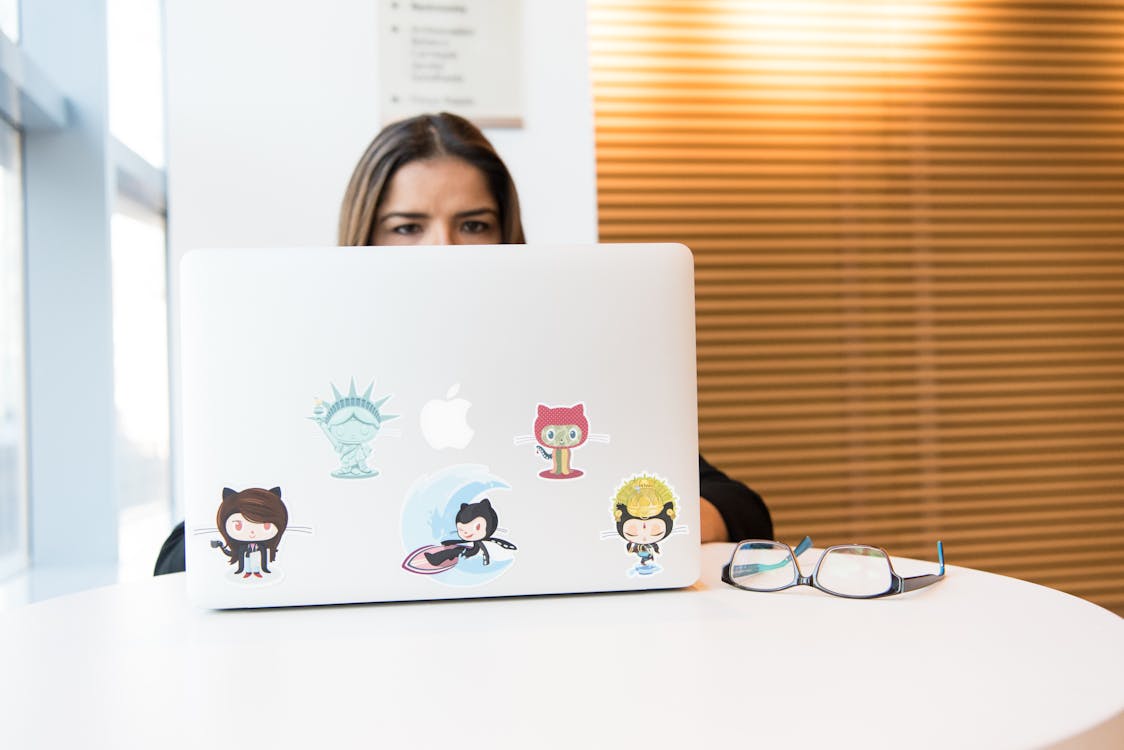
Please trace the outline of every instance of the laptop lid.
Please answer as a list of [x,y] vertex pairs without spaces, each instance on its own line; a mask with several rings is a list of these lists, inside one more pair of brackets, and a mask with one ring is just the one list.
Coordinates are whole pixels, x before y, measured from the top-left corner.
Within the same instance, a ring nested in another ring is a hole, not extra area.
[[699,507],[693,268],[690,251],[679,244],[259,249],[211,249],[189,252],[181,264],[182,447],[188,589],[193,602],[212,608],[273,606],[646,589],[691,585],[699,570]]

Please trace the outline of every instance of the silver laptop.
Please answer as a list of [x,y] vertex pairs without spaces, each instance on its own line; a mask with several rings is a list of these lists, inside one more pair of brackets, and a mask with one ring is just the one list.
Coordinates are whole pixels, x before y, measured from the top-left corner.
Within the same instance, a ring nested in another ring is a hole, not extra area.
[[195,250],[182,260],[182,440],[188,589],[192,600],[203,607],[226,608],[459,598],[683,587],[698,579],[700,550],[693,268],[691,253],[680,244],[639,245],[416,247]]

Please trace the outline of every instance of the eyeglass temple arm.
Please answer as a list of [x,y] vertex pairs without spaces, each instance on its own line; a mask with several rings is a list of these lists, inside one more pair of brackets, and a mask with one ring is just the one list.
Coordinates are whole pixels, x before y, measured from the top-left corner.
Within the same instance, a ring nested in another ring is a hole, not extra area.
[[[751,575],[766,571],[773,570],[783,567],[788,564],[788,560],[784,559],[779,562],[770,564],[762,563],[747,563],[733,566],[733,574],[740,577]],[[812,546],[813,542],[810,536],[805,536],[798,546],[793,550],[793,554],[797,557]],[[724,574],[729,575],[728,565],[724,567]]]
[[945,573],[945,565],[943,547],[943,542],[938,541],[937,544],[940,568],[938,574],[927,574],[902,578],[902,592],[906,592],[918,589],[932,584],[941,579]]
[[795,556],[797,557],[811,547],[813,543],[810,536],[806,535],[793,551]]

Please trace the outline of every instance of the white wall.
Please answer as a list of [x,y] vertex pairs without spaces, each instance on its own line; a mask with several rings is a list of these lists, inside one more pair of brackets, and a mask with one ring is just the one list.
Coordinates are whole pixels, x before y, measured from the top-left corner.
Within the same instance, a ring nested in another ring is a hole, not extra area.
[[[166,0],[169,241],[173,266],[189,248],[207,246],[334,245],[339,203],[354,164],[380,126],[376,40],[377,0],[238,0]],[[588,67],[585,2],[525,1],[523,12],[526,116],[524,129],[486,131],[515,176],[523,208],[525,228],[531,241],[595,242],[597,234],[592,107]]]
[[[334,245],[339,204],[355,163],[380,126],[376,40],[377,0],[166,0],[165,15],[169,277],[174,418],[178,425],[178,267],[182,254],[195,247]],[[523,13],[525,118],[523,129],[485,131],[512,171],[518,188],[527,236],[531,242],[595,242],[597,237],[594,139],[584,1],[525,0]],[[179,477],[179,453],[173,445],[173,472]]]

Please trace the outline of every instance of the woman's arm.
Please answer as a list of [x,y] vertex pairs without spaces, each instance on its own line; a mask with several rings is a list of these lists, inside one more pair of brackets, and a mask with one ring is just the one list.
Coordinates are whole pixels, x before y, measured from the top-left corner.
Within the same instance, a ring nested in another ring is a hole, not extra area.
[[745,539],[773,539],[773,527],[770,514],[762,498],[745,484],[731,478],[707,462],[700,454],[699,459],[700,487],[700,517],[702,529],[702,541],[739,541]]

